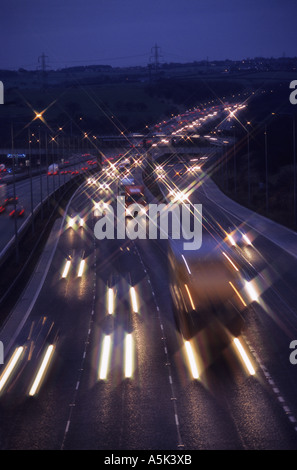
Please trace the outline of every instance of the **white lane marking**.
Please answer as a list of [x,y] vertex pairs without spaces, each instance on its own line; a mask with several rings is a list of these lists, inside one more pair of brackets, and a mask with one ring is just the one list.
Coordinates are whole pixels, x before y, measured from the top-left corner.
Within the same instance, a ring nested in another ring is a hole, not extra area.
[[[282,404],[282,408],[286,414],[290,422],[293,423],[297,422],[295,417],[288,406],[286,404],[285,400],[281,394],[280,395],[280,391],[278,387],[276,387],[275,381],[271,378],[271,374],[268,371],[266,367],[262,362],[259,356],[253,347],[250,347],[251,342],[250,344],[249,340],[245,339],[246,344],[248,344],[249,348],[255,359],[265,376],[268,381],[269,385],[271,385],[272,389],[276,396],[278,401]],[[294,427],[294,429],[297,433],[297,427]]]

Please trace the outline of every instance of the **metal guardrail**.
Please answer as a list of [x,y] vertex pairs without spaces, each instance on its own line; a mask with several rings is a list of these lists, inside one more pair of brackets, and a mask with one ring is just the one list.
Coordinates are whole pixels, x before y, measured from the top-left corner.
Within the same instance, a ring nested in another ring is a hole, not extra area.
[[[44,201],[38,203],[33,210],[33,215],[31,212],[30,214],[23,223],[18,229],[17,233],[18,241],[22,239],[26,232],[32,221],[32,216],[34,220],[41,210],[44,205],[47,204],[48,200],[53,197],[63,189],[64,189],[63,193],[64,195],[68,188],[65,189],[65,186],[74,184],[81,175],[79,175],[62,184],[59,187],[50,193],[42,200]],[[0,268],[3,264],[12,253],[12,252],[15,247],[16,235],[15,234],[5,246],[0,253]]]

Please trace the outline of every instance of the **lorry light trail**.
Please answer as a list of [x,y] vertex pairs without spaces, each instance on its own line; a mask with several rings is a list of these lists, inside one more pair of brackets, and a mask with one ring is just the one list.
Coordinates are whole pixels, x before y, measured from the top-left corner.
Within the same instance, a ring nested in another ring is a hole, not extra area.
[[247,235],[245,234],[241,235],[243,236],[243,238],[248,245],[252,245],[251,241]]
[[249,296],[252,301],[257,301],[259,296],[258,295],[252,283],[252,281],[246,281],[245,283],[245,287]]
[[191,294],[187,284],[185,284],[185,286],[190,302],[193,310],[195,310],[195,307]]
[[246,307],[247,305],[238,291],[232,283],[230,280],[229,283],[232,288],[235,292],[241,301],[244,306]]
[[247,355],[238,338],[234,338],[234,342],[241,356],[250,375],[254,375],[255,373],[255,371]]
[[109,288],[108,291],[108,312],[110,315],[113,314],[114,310],[114,293],[112,288]]
[[194,379],[199,379],[199,375],[196,363],[191,345],[189,341],[185,341],[185,345],[187,354],[191,369],[192,375]]
[[29,396],[34,396],[37,392],[42,380],[44,377],[46,370],[48,366],[54,350],[54,345],[49,345],[47,349],[46,353],[43,359],[40,367],[37,373],[32,386],[29,392]]
[[130,288],[130,293],[132,305],[133,310],[136,314],[138,311],[138,306],[137,301],[135,288],[133,287]]
[[191,275],[192,274],[188,264],[183,254],[182,257],[183,259],[189,274]]
[[233,262],[228,255],[224,252],[222,252],[222,253],[234,268],[237,272],[239,271],[235,264]]
[[236,245],[235,241],[232,235],[231,234],[227,234],[228,239],[231,245],[234,246]]

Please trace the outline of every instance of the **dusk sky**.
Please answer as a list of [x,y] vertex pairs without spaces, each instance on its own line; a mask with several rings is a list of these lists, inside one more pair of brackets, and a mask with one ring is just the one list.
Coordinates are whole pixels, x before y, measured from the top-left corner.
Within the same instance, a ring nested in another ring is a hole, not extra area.
[[44,52],[48,57],[48,66],[55,69],[67,66],[95,64],[108,64],[113,66],[146,65],[150,58],[151,49],[157,42],[164,62],[184,62],[198,60],[240,59],[254,56],[276,57],[297,55],[297,0],[0,0],[0,35],[1,39],[0,68],[18,69],[20,67],[35,69],[38,64],[38,57]]

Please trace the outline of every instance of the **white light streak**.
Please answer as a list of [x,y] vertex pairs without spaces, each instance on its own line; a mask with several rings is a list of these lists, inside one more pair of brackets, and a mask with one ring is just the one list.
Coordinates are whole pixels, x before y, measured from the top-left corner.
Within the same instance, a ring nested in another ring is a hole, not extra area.
[[131,298],[132,306],[134,313],[137,313],[138,311],[138,306],[137,301],[135,288],[133,287],[131,287],[130,290],[130,294]]
[[110,356],[111,344],[111,339],[109,335],[106,335],[104,339],[100,366],[99,373],[99,379],[104,380],[105,380],[107,376],[109,360]]
[[253,301],[257,301],[259,296],[258,295],[252,283],[252,281],[245,281],[245,287],[249,296],[252,302]]
[[187,262],[183,254],[182,257],[185,264],[189,274],[191,275],[192,274]]
[[62,278],[66,278],[69,272],[70,267],[71,263],[70,259],[69,261],[68,259],[65,265],[64,270],[62,274]]
[[185,286],[190,302],[193,310],[195,310],[195,307],[191,294],[187,284],[185,284]]
[[0,393],[4,387],[9,379],[9,378],[17,364],[19,360],[24,349],[23,347],[18,347],[14,352],[3,372],[0,377]]
[[30,396],[34,396],[37,392],[42,380],[44,377],[45,372],[51,358],[54,350],[54,346],[53,345],[49,345],[40,367],[34,381],[29,393]]
[[224,252],[221,253],[226,257],[226,258],[229,262],[234,268],[237,272],[239,271],[235,264],[233,262],[228,255]]
[[241,356],[250,375],[254,375],[255,373],[255,371],[247,355],[238,338],[234,338],[234,342]]
[[199,375],[196,363],[191,345],[189,341],[185,341],[185,345],[191,369],[192,375],[194,379],[198,379],[199,377]]
[[125,377],[129,379],[132,375],[133,359],[133,347],[132,334],[127,334],[125,341]]
[[82,277],[82,276],[84,269],[85,265],[85,261],[83,258],[80,263],[78,273],[78,277]]
[[113,314],[114,310],[114,293],[112,288],[109,288],[108,291],[108,312],[110,315]]

